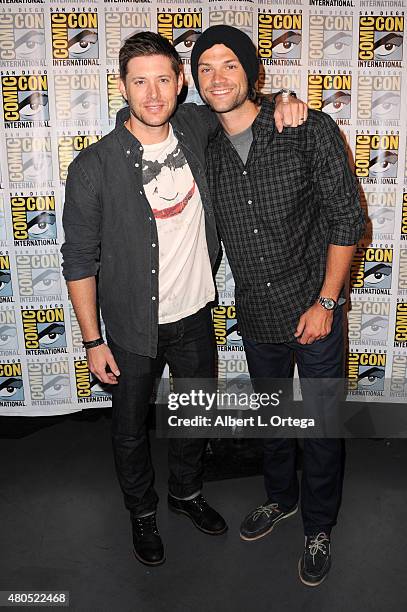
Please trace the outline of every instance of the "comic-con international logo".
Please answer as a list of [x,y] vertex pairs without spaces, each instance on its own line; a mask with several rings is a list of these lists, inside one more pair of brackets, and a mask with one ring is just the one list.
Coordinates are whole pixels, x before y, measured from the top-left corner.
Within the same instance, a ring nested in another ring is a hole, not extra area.
[[0,362],[0,406],[13,406],[24,405],[24,392],[22,366],[21,363],[7,362]]
[[[168,10],[157,8],[157,32],[166,38],[173,44],[180,56],[183,63],[189,64],[192,50],[197,40],[202,32],[202,8],[194,8],[194,12],[175,12]],[[179,9],[179,11],[185,11],[188,9]]]
[[34,65],[42,67],[45,63],[45,39],[44,16],[44,12],[37,12],[38,9],[31,7],[31,12],[5,13],[0,13],[0,61],[9,66],[25,65],[28,66]]
[[119,73],[115,71],[108,70],[106,74],[107,97],[108,97],[107,101],[108,113],[109,122],[114,125],[116,117],[117,112],[126,105],[124,100],[118,88]]
[[311,109],[322,111],[330,115],[340,125],[344,124],[349,125],[351,116],[351,100],[352,74],[322,74],[312,73],[308,75],[308,104]]
[[407,192],[402,193],[402,214],[401,219],[400,236],[400,240],[404,241],[407,240]]
[[370,222],[366,227],[366,231],[369,235],[372,231],[372,238],[376,241],[393,240],[394,236],[396,206],[398,199],[397,192],[393,190],[391,191],[386,191],[386,187],[382,187],[382,191],[364,191],[362,202],[366,208],[366,214]]
[[353,27],[353,15],[348,15],[344,14],[311,14],[309,17],[309,65],[349,67],[351,63],[352,53]]
[[400,102],[402,79],[400,74],[388,74],[384,75],[364,74],[359,74],[358,79],[357,117],[359,125],[371,126],[387,125],[392,126],[398,126],[400,117]]
[[219,351],[243,351],[244,349],[236,318],[236,310],[234,305],[218,305],[212,310],[213,322],[217,346]]
[[264,65],[300,65],[302,42],[302,31],[303,19],[302,12],[294,10],[275,14],[264,12],[258,13],[258,55]]
[[6,138],[6,145],[8,172],[10,188],[33,188],[41,186],[47,187],[51,187],[53,178],[52,165],[52,155],[51,138],[48,136],[31,135],[8,138]]
[[209,26],[222,25],[228,25],[239,29],[247,34],[252,38],[254,21],[253,14],[253,8],[243,2],[239,5],[239,2],[232,2],[223,2],[215,3],[209,7]]
[[365,299],[361,301],[352,301],[351,307],[348,313],[348,336],[350,345],[381,346],[385,346],[387,341],[391,306],[389,302],[381,302],[370,299]]
[[226,256],[224,256],[221,261],[216,275],[216,285],[222,299],[229,299],[233,300],[234,294],[235,285],[233,276],[228,262]]
[[20,301],[26,303],[50,301],[60,301],[62,291],[59,252],[34,252],[36,253],[16,254],[16,258]]
[[66,135],[58,137],[58,149],[59,171],[59,177],[61,181],[66,181],[69,165],[78,154],[85,148],[101,139],[102,135],[93,133],[94,134],[88,134]]
[[397,15],[390,14],[374,15],[359,15],[359,21],[358,62],[360,67],[389,67],[402,68],[404,28],[404,12]]
[[79,403],[102,402],[106,402],[110,400],[111,396],[107,389],[107,387],[102,385],[89,370],[86,359],[75,359],[74,362],[75,377],[76,383],[76,394]]
[[71,394],[69,372],[69,365],[67,360],[53,361],[28,363],[27,367],[31,398],[33,405],[54,405],[66,403],[71,398]]
[[1,77],[2,88],[3,115],[6,128],[36,127],[45,126],[49,127],[49,113],[48,80],[46,74],[25,74],[17,75],[12,74]]
[[69,308],[71,336],[73,351],[77,353],[78,352],[83,352],[82,336],[78,321],[73,308],[71,304],[70,304]]
[[349,384],[349,393],[352,395],[374,395],[381,396],[384,390],[386,363],[386,354],[378,352],[350,352],[348,355],[348,360],[347,364]]
[[0,254],[0,303],[9,302],[14,302],[12,276],[10,258],[9,253]]
[[106,58],[112,62],[117,63],[119,56],[119,51],[124,41],[131,36],[142,31],[148,31],[152,29],[151,20],[151,10],[149,6],[136,5],[132,4],[125,9],[121,7],[117,11],[109,10],[105,13],[105,36]]
[[407,249],[400,249],[399,261],[398,280],[398,294],[405,296],[407,295]]
[[88,73],[62,74],[54,74],[54,86],[56,115],[59,127],[66,126],[75,125],[79,127],[94,124],[100,121],[101,112],[100,107],[99,74]]
[[35,246],[52,244],[56,245],[57,231],[55,194],[47,194],[24,196],[14,195],[10,197],[13,232],[15,246]]
[[59,307],[49,307],[38,309],[29,309],[21,311],[25,348],[27,354],[66,353],[67,345],[64,312],[63,306]]
[[281,68],[277,67],[273,73],[266,70],[259,75],[258,84],[259,89],[265,96],[279,91],[282,89],[287,89],[295,91],[300,91],[301,87],[301,75],[298,71],[287,73]]
[[392,397],[407,398],[407,354],[393,354],[393,355],[390,384],[390,396]]
[[407,347],[407,302],[403,301],[399,301],[395,304],[396,310],[395,322],[394,339],[394,347]]
[[12,355],[18,353],[18,335],[17,330],[15,309],[7,306],[3,305],[0,311],[0,355]]
[[54,65],[99,65],[99,43],[98,20],[97,8],[92,12],[55,12],[51,13],[52,56]]
[[353,258],[351,269],[351,289],[353,294],[375,294],[390,295],[390,291],[392,284],[393,252],[393,248],[385,247],[358,247]]
[[[249,376],[247,361],[239,355],[237,356],[229,354],[225,355],[220,352],[218,360],[218,379],[224,381],[230,381],[231,379],[243,381],[246,383],[250,377]],[[227,387],[229,391],[232,391],[231,387]],[[237,391],[236,387],[233,391]]]
[[4,207],[4,200],[2,195],[0,191],[0,246],[8,246],[7,241],[7,228],[6,217]]
[[398,170],[399,144],[399,132],[382,134],[356,133],[355,160],[355,174],[362,184],[395,184]]

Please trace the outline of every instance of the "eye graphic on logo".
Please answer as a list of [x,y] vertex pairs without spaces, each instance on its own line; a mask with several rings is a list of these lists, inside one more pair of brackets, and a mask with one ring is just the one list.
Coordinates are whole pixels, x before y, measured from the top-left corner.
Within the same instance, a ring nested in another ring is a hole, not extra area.
[[383,368],[373,367],[361,373],[358,377],[358,382],[359,386],[366,387],[370,387],[377,383],[380,380],[384,378],[385,372]]
[[23,388],[23,382],[21,378],[9,378],[5,380],[0,384],[0,398],[6,399],[15,396],[19,389]]
[[83,30],[71,38],[68,42],[68,46],[70,54],[75,55],[80,55],[87,52],[98,40],[98,33],[90,30]]
[[54,323],[49,325],[45,328],[40,331],[38,335],[38,338],[40,342],[40,345],[47,345],[45,346],[51,345],[55,343],[64,335],[65,331],[65,325],[58,323]]
[[16,346],[17,334],[17,329],[13,326],[8,325],[0,326],[0,350],[10,348]]
[[346,106],[350,104],[351,100],[351,96],[348,92],[338,91],[331,96],[323,101],[322,105],[324,112],[333,115],[338,113],[343,110]]
[[33,278],[33,287],[35,293],[45,294],[49,294],[56,290],[58,291],[60,288],[60,275],[58,270],[52,269],[47,269],[42,271]]
[[372,105],[372,113],[373,117],[385,118],[386,115],[393,114],[395,110],[399,107],[400,99],[399,95],[388,92],[373,100]]
[[397,50],[401,50],[403,42],[403,37],[401,34],[393,33],[389,33],[379,39],[374,43],[375,55],[381,58],[386,59]]
[[297,47],[301,42],[301,34],[295,31],[290,30],[286,32],[277,38],[272,42],[273,56],[283,55],[287,55]]
[[391,233],[394,228],[394,222],[395,210],[393,209],[384,207],[374,211],[370,212],[369,217],[372,222],[373,228],[376,231],[384,233]]
[[98,109],[99,105],[99,96],[98,92],[94,91],[86,91],[81,93],[78,97],[74,98],[72,104],[72,116],[79,118],[87,116],[99,115]]
[[38,119],[37,115],[43,115],[48,104],[48,95],[44,93],[38,92],[34,92],[19,102],[19,109],[21,117],[34,118]]
[[47,212],[43,212],[30,220],[27,225],[30,237],[36,237],[43,236],[51,227],[55,225],[56,218],[54,213]]
[[110,394],[108,388],[108,386],[102,383],[96,378],[91,373],[91,381],[90,386],[92,391],[92,395],[101,396],[111,395]]
[[10,272],[6,271],[0,270],[0,295],[10,282],[11,280],[11,276]]
[[228,342],[232,344],[236,344],[241,342],[241,334],[238,328],[238,324],[234,322],[227,330],[227,338]]
[[50,153],[42,152],[32,153],[30,157],[24,162],[23,167],[24,176],[25,180],[30,181],[30,180],[35,181],[43,180],[51,177],[52,157]]
[[174,46],[181,57],[190,54],[197,40],[201,34],[201,32],[190,29],[185,31],[181,35],[174,39]]
[[46,398],[51,398],[65,395],[69,388],[69,377],[67,376],[59,375],[54,377],[43,386],[43,391]]
[[392,271],[392,267],[386,264],[380,263],[365,271],[364,276],[365,286],[373,285],[377,285],[381,283],[391,275]]
[[382,175],[391,171],[398,160],[398,154],[393,152],[387,151],[381,151],[378,155],[372,158],[369,163],[369,168],[370,174],[377,175]]
[[37,55],[37,53],[44,44],[45,40],[45,36],[44,32],[36,30],[38,31],[29,31],[24,34],[16,39],[15,49],[17,57],[22,58],[33,56]]
[[326,39],[323,45],[324,49],[324,55],[328,57],[333,57],[342,53],[351,51],[352,40],[352,36],[344,32],[339,32],[334,35]]
[[376,316],[378,317],[373,317],[362,323],[361,327],[362,335],[372,337],[377,337],[382,335],[387,329],[388,325],[388,321],[386,317]]

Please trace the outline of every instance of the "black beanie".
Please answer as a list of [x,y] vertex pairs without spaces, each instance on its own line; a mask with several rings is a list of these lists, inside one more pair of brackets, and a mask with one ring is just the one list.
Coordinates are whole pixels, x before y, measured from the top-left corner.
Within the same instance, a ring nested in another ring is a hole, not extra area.
[[191,71],[196,88],[199,93],[198,70],[198,64],[201,54],[216,44],[223,44],[235,53],[247,75],[249,86],[254,86],[258,78],[259,66],[255,47],[250,37],[242,31],[236,28],[226,25],[211,26],[201,34],[193,47],[191,55]]

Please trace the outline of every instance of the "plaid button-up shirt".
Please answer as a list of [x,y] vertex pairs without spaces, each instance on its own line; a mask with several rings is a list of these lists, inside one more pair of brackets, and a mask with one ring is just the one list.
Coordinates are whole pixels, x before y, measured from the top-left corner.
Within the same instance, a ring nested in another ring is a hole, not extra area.
[[245,166],[222,129],[218,130],[208,148],[208,180],[213,202],[217,224],[235,280],[235,300],[240,331],[243,336],[261,342],[279,343],[293,340],[300,315],[316,301],[324,280],[328,245],[353,245],[363,236],[364,217],[359,200],[358,184],[350,169],[344,144],[336,123],[325,113],[310,110],[307,122],[298,128],[286,128],[280,135],[275,128],[273,117],[274,104],[263,100],[261,109],[252,126],[253,142]]

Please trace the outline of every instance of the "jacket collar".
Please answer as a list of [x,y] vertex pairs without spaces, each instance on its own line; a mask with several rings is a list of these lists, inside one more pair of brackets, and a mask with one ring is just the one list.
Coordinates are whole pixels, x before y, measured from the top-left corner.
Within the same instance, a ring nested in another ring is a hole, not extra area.
[[[119,110],[116,115],[116,122],[114,131],[121,145],[125,152],[129,151],[132,153],[134,149],[139,150],[142,145],[138,139],[125,127],[124,123],[129,119],[130,115],[129,107],[127,106]],[[170,121],[177,139],[183,141],[184,132],[179,131],[171,118]]]

